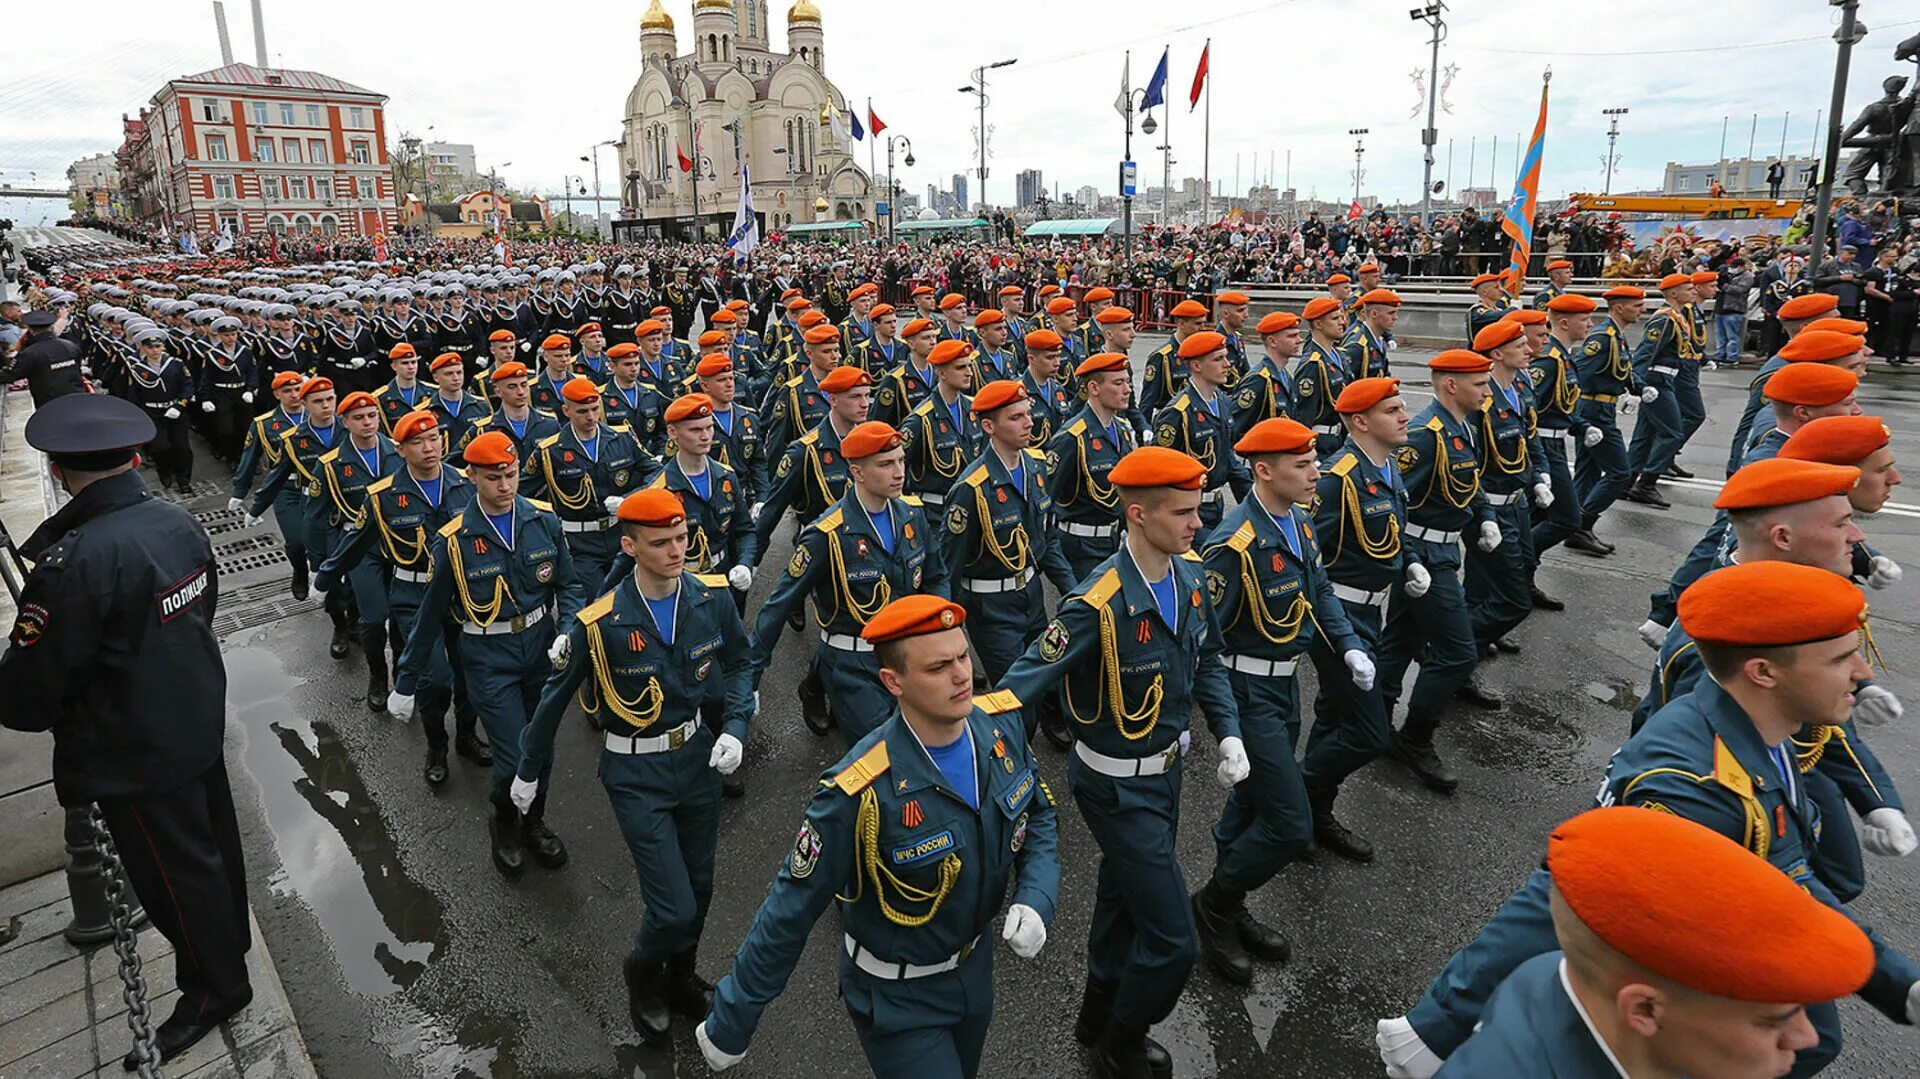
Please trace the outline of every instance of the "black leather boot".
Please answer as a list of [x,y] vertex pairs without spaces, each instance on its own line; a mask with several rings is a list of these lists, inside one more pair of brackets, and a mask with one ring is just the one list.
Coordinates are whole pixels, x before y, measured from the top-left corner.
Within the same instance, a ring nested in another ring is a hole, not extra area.
[[377,714],[384,711],[389,688],[386,654],[386,632],[383,626],[362,626],[359,635],[362,648],[366,660],[368,677],[366,706],[369,711]]
[[1455,698],[1487,710],[1497,710],[1503,706],[1504,699],[1483,685],[1473,676],[1456,691]]
[[1235,930],[1242,945],[1250,957],[1269,962],[1285,963],[1291,958],[1292,951],[1290,939],[1281,931],[1261,922],[1252,915],[1243,897],[1232,914]]
[[1146,1053],[1147,1025],[1114,1017],[1109,1021],[1092,1055],[1095,1074],[1102,1079],[1153,1079],[1153,1073]]
[[649,1044],[658,1044],[668,1040],[670,1033],[670,1016],[662,985],[664,973],[663,965],[658,963],[643,963],[637,955],[629,954],[623,964],[623,975],[628,992],[630,1021],[636,1033]]
[[474,721],[456,718],[456,736],[454,746],[456,752],[460,757],[480,766],[490,766],[492,762],[492,755],[488,744],[480,740],[477,734]]
[[329,646],[329,656],[336,660],[344,658],[349,654],[353,635],[348,616],[344,610],[328,612],[334,626]]
[[[1101,982],[1088,978],[1074,1031],[1075,1039],[1091,1049],[1099,1044],[1111,1014],[1116,988],[1112,983]],[[1170,1079],[1173,1073],[1171,1055],[1151,1037],[1142,1035],[1149,1069],[1153,1079]]]
[[292,597],[297,601],[303,601],[308,598],[310,591],[309,571],[304,550],[288,550],[288,555],[292,572],[290,587]]
[[1196,921],[1202,958],[1220,976],[1231,984],[1243,986],[1250,984],[1252,979],[1252,962],[1241,942],[1234,919],[1234,910],[1239,904],[1239,898],[1222,895],[1215,882],[1211,881],[1193,896],[1191,902]]
[[1535,584],[1531,589],[1531,598],[1532,606],[1536,609],[1552,611],[1562,611],[1566,609],[1566,603],[1551,596],[1546,593]]
[[495,813],[491,820],[491,838],[493,863],[500,872],[509,879],[517,879],[524,873],[525,865],[520,814],[509,800],[495,805]]
[[445,689],[428,688],[420,691],[417,705],[427,744],[424,778],[431,787],[440,787],[448,779],[448,742],[445,721],[447,702]]
[[547,869],[558,869],[568,862],[568,853],[563,843],[544,823],[544,812],[546,797],[544,790],[535,799],[521,819],[521,829],[522,843],[532,854],[537,863]]
[[1439,793],[1451,794],[1457,789],[1459,782],[1457,774],[1440,758],[1432,743],[1432,736],[1437,723],[1436,718],[1410,715],[1402,728],[1391,735],[1388,754],[1409,768],[1430,789]]
[[666,992],[669,1007],[672,1012],[697,1020],[704,1019],[711,1009],[714,986],[697,973],[697,948],[670,957],[668,962]]
[[816,671],[810,670],[796,690],[802,707],[803,720],[807,728],[818,736],[826,736],[834,730],[825,688]]
[[1366,863],[1373,861],[1374,849],[1366,839],[1346,827],[1334,816],[1333,805],[1338,793],[1337,788],[1308,788],[1308,798],[1313,821],[1315,843],[1322,849],[1356,862]]

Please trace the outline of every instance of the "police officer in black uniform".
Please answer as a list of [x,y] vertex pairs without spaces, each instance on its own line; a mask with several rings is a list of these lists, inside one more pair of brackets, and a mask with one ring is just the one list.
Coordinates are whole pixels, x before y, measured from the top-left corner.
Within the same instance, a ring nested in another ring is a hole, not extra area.
[[178,1002],[155,1036],[161,1060],[177,1057],[252,1000],[245,959],[250,940],[244,868],[237,824],[222,753],[227,675],[212,626],[219,588],[209,537],[188,512],[151,494],[137,472],[136,448],[154,438],[154,424],[138,406],[113,396],[73,394],[43,404],[26,425],[27,442],[49,455],[54,476],[74,498],[21,545],[35,568],[27,575],[8,649],[0,657],[0,695],[6,727],[54,733],[54,788],[63,807],[98,804],[136,894],[177,957]]
[[10,361],[0,356],[0,385],[25,377],[37,408],[60,396],[88,392],[82,368],[82,351],[79,346],[57,335],[53,328],[58,320],[58,313],[52,310],[36,310],[27,313],[21,320],[28,330],[16,354]]

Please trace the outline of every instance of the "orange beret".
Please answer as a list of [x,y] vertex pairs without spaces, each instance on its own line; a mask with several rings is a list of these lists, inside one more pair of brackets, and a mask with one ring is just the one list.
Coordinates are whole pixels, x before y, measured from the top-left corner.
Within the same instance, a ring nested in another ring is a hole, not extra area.
[[1714,508],[1726,510],[1763,508],[1792,505],[1846,493],[1854,488],[1860,475],[1858,467],[1784,458],[1768,458],[1745,465],[1728,478],[1714,502]]
[[491,382],[496,383],[514,378],[520,378],[529,377],[530,373],[528,369],[524,364],[517,361],[509,361],[499,365],[490,373],[489,378]]
[[1179,356],[1184,359],[1191,359],[1206,356],[1214,352],[1226,350],[1227,344],[1225,336],[1215,331],[1202,331],[1190,335],[1181,342],[1178,351]]
[[1515,308],[1502,316],[1502,321],[1518,324],[1522,326],[1543,325],[1547,323],[1548,317],[1546,312],[1532,308]]
[[1784,647],[1855,635],[1866,615],[1866,601],[1860,589],[1847,579],[1826,569],[1772,560],[1731,565],[1705,574],[1681,593],[1676,609],[1683,629],[1698,642],[1737,647]]
[[304,380],[305,376],[296,371],[284,371],[275,375],[271,382],[271,389],[277,390],[290,386],[299,386]]
[[1249,297],[1240,291],[1223,291],[1215,296],[1216,304],[1238,305],[1242,306],[1247,305],[1250,301]]
[[1586,296],[1569,293],[1565,293],[1552,297],[1547,304],[1547,311],[1558,314],[1577,314],[1594,312],[1598,305],[1594,300]]
[[665,410],[664,419],[669,424],[712,415],[714,404],[711,398],[701,393],[682,395],[673,401]]
[[941,310],[948,310],[966,305],[966,300],[963,295],[956,293],[948,293],[941,297],[938,306]]
[[796,320],[796,324],[803,330],[831,323],[829,317],[821,310],[810,310],[805,312]]
[[891,425],[878,421],[868,421],[857,425],[841,440],[841,453],[846,460],[860,460],[900,446],[904,437]]
[[1207,478],[1207,468],[1188,454],[1167,447],[1145,446],[1131,451],[1111,468],[1108,481],[1115,486],[1131,488],[1167,487],[1193,491],[1201,490]]
[[1663,276],[1659,281],[1657,286],[1660,290],[1664,291],[1679,287],[1688,286],[1692,283],[1691,278],[1688,273],[1675,272]]
[[1082,377],[1097,373],[1129,369],[1128,357],[1124,354],[1115,352],[1097,353],[1082,361],[1075,369],[1075,374]]
[[516,341],[516,336],[514,332],[505,328],[492,331],[489,335],[488,339],[490,343],[507,342]]
[[816,325],[807,329],[804,334],[804,339],[807,345],[819,345],[829,343],[837,343],[841,337],[837,328],[829,325]]
[[639,323],[635,328],[634,334],[636,338],[649,336],[655,334],[666,334],[665,324],[654,318],[650,318]]
[[1780,459],[1802,460],[1844,465],[1855,465],[1890,443],[1890,430],[1878,416],[1823,416],[1810,421],[1788,438],[1777,453]]
[[1330,297],[1322,296],[1308,301],[1302,312],[1302,317],[1308,321],[1313,321],[1341,310],[1339,302]]
[[473,438],[461,453],[467,465],[485,468],[501,467],[518,461],[517,453],[511,439],[502,431],[486,431]]
[[930,286],[922,284],[914,287],[911,291],[910,295],[916,297],[924,295],[935,295],[935,290]]
[[857,299],[866,295],[879,293],[878,286],[870,282],[856,286],[848,294],[848,300]]
[[1357,380],[1347,385],[1340,393],[1335,404],[1335,411],[1343,416],[1367,411],[1388,397],[1400,394],[1400,379],[1388,377],[1372,377]]
[[906,322],[900,331],[901,338],[910,338],[922,333],[933,331],[935,327],[931,321],[923,317],[916,317]]
[[1390,289],[1382,288],[1374,288],[1361,295],[1356,302],[1361,305],[1384,304],[1397,306],[1402,303],[1401,297]]
[[1557,269],[1572,269],[1573,265],[1570,260],[1562,259],[1555,259],[1547,262],[1543,268],[1547,271],[1551,271]]
[[1191,318],[1206,318],[1209,314],[1207,307],[1199,302],[1190,299],[1182,301],[1174,306],[1169,315],[1174,319]]
[[1044,298],[1058,294],[1062,291],[1059,285],[1051,283],[1041,285],[1037,292],[1038,297]]
[[1116,304],[1104,309],[1095,316],[1096,323],[1109,325],[1132,321],[1133,317],[1131,310]]
[[1837,309],[1837,297],[1829,293],[1811,293],[1791,298],[1784,302],[1776,314],[1780,321],[1801,321],[1813,319]]
[[1051,315],[1060,315],[1077,310],[1073,299],[1062,296],[1051,299],[1046,306],[1045,311]]
[[1767,400],[1792,405],[1818,407],[1836,404],[1857,391],[1859,378],[1850,371],[1820,363],[1794,363],[1774,373],[1765,384],[1763,392]]
[[784,302],[794,297],[801,295],[802,290],[798,288],[786,288],[780,294],[779,299]]
[[[1472,343],[1473,350],[1480,352],[1487,352],[1505,345],[1523,336],[1525,330],[1521,324],[1503,318],[1487,325],[1475,334]],[[1434,368],[1438,370],[1446,368]]]
[[601,324],[597,322],[587,322],[579,327],[576,333],[577,336],[583,336],[589,333],[594,333],[603,332]]
[[617,360],[640,355],[640,350],[637,344],[630,342],[624,342],[615,345],[608,349],[605,354],[609,359]]
[[957,628],[965,624],[966,615],[963,607],[936,595],[926,594],[912,594],[890,602],[866,622],[861,632],[862,639],[875,644]]
[[1023,295],[1023,290],[1020,286],[1012,285],[1007,285],[1002,287],[998,291],[998,295],[1002,297],[1019,296]]
[[714,353],[701,358],[696,366],[696,376],[703,378],[733,373],[733,365],[730,357],[725,353]]
[[619,521],[638,524],[644,527],[667,528],[677,526],[686,520],[686,511],[680,495],[664,487],[648,487],[632,492],[623,498],[617,509],[616,517]]
[[671,316],[672,312],[672,308],[662,303],[651,308],[649,313],[654,316]]
[[1335,273],[1325,281],[1328,286],[1351,283],[1351,278],[1347,275],[1343,273]]
[[1256,424],[1234,444],[1235,451],[1244,455],[1276,453],[1297,453],[1314,452],[1316,444],[1316,434],[1309,428],[1290,418],[1274,417]]
[[935,366],[943,366],[954,361],[970,355],[972,349],[965,341],[954,339],[939,341],[929,353],[929,362]]
[[974,397],[970,409],[976,415],[983,415],[1026,398],[1025,388],[1020,382],[1011,380],[998,380],[987,383]]
[[422,410],[407,413],[394,423],[393,438],[396,443],[406,442],[412,438],[436,430],[439,425],[436,414]]
[[[727,301],[722,310],[736,314],[747,310],[750,306],[747,300],[738,298]],[[719,321],[717,317],[719,312],[716,312],[716,320]]]
[[371,394],[364,391],[354,391],[341,400],[337,408],[337,413],[342,415],[360,408],[379,408],[378,402]]
[[1689,274],[1689,280],[1694,284],[1717,284],[1718,276],[1716,272],[1711,270],[1700,270]]
[[1486,272],[1478,275],[1470,281],[1470,287],[1475,288],[1487,283],[1504,282],[1505,276],[1504,272]]
[[1084,294],[1085,301],[1089,303],[1114,300],[1114,294],[1111,289],[1104,287],[1095,287]]
[[[790,313],[803,311],[812,307],[811,301],[801,296],[793,295],[785,300],[785,307]],[[798,290],[789,290],[790,294]]]
[[[733,325],[739,321],[739,317],[731,307],[724,307],[715,312],[714,316],[709,321],[710,325],[718,326]],[[744,304],[744,301],[733,301],[739,302]]]
[[[1427,366],[1433,371],[1445,373],[1482,373],[1490,371],[1492,361],[1476,352],[1464,349],[1450,349],[1441,352],[1428,362]],[[1515,333],[1519,331],[1519,327],[1507,323]]]
[[871,380],[867,373],[856,367],[842,366],[836,368],[819,382],[819,389],[823,392],[830,394],[844,393],[858,387],[872,385]]
[[403,341],[392,346],[388,352],[389,361],[417,357],[417,351],[411,343]]
[[334,390],[334,383],[327,377],[313,377],[307,379],[300,385],[299,397],[304,398],[315,393]]
[[1769,1004],[1814,1004],[1848,996],[1864,985],[1874,968],[1874,949],[1866,934],[1844,914],[1814,898],[1792,878],[1713,829],[1674,814],[1625,805],[1591,810],[1557,827],[1549,840],[1545,864],[1570,911],[1608,946],[1654,974],[1711,996]]
[[1263,335],[1275,334],[1298,326],[1300,320],[1298,316],[1290,312],[1276,311],[1263,316],[1256,326],[1256,331]]
[[702,348],[715,348],[727,345],[728,337],[724,332],[717,330],[708,330],[701,334],[697,342],[698,346]]
[[566,335],[558,333],[552,333],[544,339],[541,346],[542,350],[550,350],[571,351],[572,342]]
[[563,386],[561,392],[564,399],[578,403],[596,400],[600,397],[600,390],[592,380],[581,376],[577,376],[568,380]]
[[1376,263],[1368,262],[1360,265],[1355,272],[1358,274],[1378,274],[1381,272],[1380,268]]
[[1002,323],[1006,320],[1004,314],[996,309],[985,309],[975,315],[974,324],[976,328]]
[[1869,328],[1866,322],[1850,318],[1828,316],[1816,319],[1802,328],[1802,332],[1815,331],[1832,331],[1855,336],[1864,336]]
[[885,303],[878,303],[869,310],[869,318],[876,319],[895,314],[895,309],[892,305]]
[[462,358],[459,354],[452,352],[444,352],[433,359],[429,365],[431,371],[437,371],[447,367],[458,365],[462,363]]
[[1646,291],[1636,286],[1621,285],[1610,288],[1602,292],[1602,298],[1610,303],[1644,299]]
[[1026,334],[1025,343],[1029,350],[1054,351],[1061,349],[1064,343],[1058,333],[1048,329],[1038,329]]

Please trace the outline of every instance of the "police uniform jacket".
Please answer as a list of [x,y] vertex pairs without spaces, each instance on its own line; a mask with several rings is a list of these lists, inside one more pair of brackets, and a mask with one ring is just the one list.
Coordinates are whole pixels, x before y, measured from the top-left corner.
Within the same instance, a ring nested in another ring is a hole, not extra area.
[[1237,499],[1244,499],[1251,486],[1251,478],[1246,461],[1233,450],[1233,395],[1225,388],[1218,389],[1212,401],[1205,401],[1190,380],[1156,416],[1155,444],[1184,452],[1199,461],[1208,471],[1203,502],[1217,501],[1219,487],[1230,487]]
[[1090,405],[1065,424],[1049,444],[1047,454],[1048,486],[1058,520],[1070,529],[1103,529],[1096,538],[1112,535],[1122,517],[1117,494],[1107,476],[1120,459],[1136,447],[1134,429],[1123,414],[1117,414],[1111,426],[1103,425]]
[[261,463],[265,462],[270,472],[279,464],[284,445],[282,436],[300,423],[276,404],[274,408],[255,417],[249,427],[232,479],[232,498],[245,498]]
[[570,422],[537,443],[537,451],[528,462],[545,500],[551,503],[553,511],[564,523],[603,524],[611,520],[603,503],[609,497],[625,495],[643,486],[659,468],[659,464],[625,428],[597,424],[593,452],[589,452]]
[[848,479],[847,463],[840,452],[840,435],[829,416],[787,448],[766,491],[761,510],[755,523],[755,553],[767,550],[773,531],[788,510],[792,509],[800,522],[809,521],[827,511],[845,492]]
[[[1481,492],[1481,469],[1476,435],[1469,423],[1458,420],[1436,400],[1419,414],[1411,426],[1408,442],[1396,451],[1395,462],[1400,472],[1400,482],[1407,494],[1408,535],[1425,557],[1416,559],[1435,569],[1458,567],[1458,537],[1472,525],[1492,519],[1491,507]],[[1444,553],[1450,549],[1452,561]]]
[[1489,381],[1489,397],[1477,415],[1469,418],[1474,423],[1476,444],[1479,451],[1481,484],[1485,496],[1507,503],[1526,500],[1531,486],[1549,481],[1544,457],[1539,447],[1533,397],[1527,374],[1522,371],[1516,375],[1510,394],[1495,378]]
[[392,571],[395,581],[424,586],[431,566],[432,542],[440,529],[462,512],[472,500],[473,487],[460,469],[441,467],[438,502],[431,500],[419,480],[403,462],[393,471],[365,487],[365,511],[338,540],[319,571],[321,578],[342,578],[364,558],[371,554]]
[[950,579],[958,592],[966,592],[969,581],[1021,581],[1024,589],[1041,573],[1064,595],[1077,582],[1053,535],[1053,504],[1046,487],[1046,454],[1036,449],[1022,450],[1022,474],[1017,482],[995,450],[989,447],[964,470],[964,474],[946,496],[942,545]]
[[679,495],[687,514],[688,536],[687,563],[699,573],[725,573],[732,565],[755,565],[759,556],[744,483],[725,464],[709,458],[704,482],[706,494],[683,472],[677,454],[667,457],[664,468],[649,482],[648,487],[663,487]]
[[936,391],[920,402],[900,427],[905,451],[906,491],[919,496],[930,505],[942,508],[948,490],[959,477],[964,466],[978,454],[982,437],[971,409],[972,396],[962,393],[950,404]]
[[1575,1003],[1563,974],[1564,952],[1551,951],[1525,961],[1502,982],[1487,1004],[1480,1029],[1444,1061],[1435,1079],[1471,1079],[1483,1076],[1529,1075],[1544,1079],[1617,1079],[1620,1073]]
[[1224,653],[1280,662],[1306,653],[1316,636],[1324,637],[1336,653],[1364,648],[1332,590],[1313,532],[1312,516],[1296,506],[1286,509],[1298,538],[1298,549],[1291,544],[1275,518],[1258,499],[1249,498],[1231,509],[1214,533],[1226,539],[1210,545],[1204,555],[1209,596],[1215,617],[1221,624]]
[[1294,406],[1290,417],[1311,428],[1318,435],[1317,444],[1324,453],[1338,446],[1344,432],[1344,427],[1335,408],[1335,402],[1347,383],[1342,363],[1337,354],[1311,338],[1293,367]]

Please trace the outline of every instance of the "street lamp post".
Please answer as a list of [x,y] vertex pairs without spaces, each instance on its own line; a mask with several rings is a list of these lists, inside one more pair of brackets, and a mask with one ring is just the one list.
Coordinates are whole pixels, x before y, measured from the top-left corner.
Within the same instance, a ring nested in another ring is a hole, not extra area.
[[984,209],[989,205],[986,196],[986,180],[988,176],[987,155],[987,132],[985,116],[988,103],[986,71],[1006,67],[1018,62],[1015,58],[995,62],[973,69],[972,84],[959,88],[959,92],[973,94],[977,97],[978,117],[977,140],[979,157],[978,174],[980,203]]
[[1437,140],[1436,124],[1438,60],[1438,48],[1447,34],[1443,13],[1446,6],[1442,1],[1409,11],[1410,18],[1414,21],[1427,23],[1431,29],[1431,54],[1429,75],[1427,123],[1422,133],[1424,164],[1422,195],[1422,227],[1431,227],[1432,207],[1432,178]]
[[[595,143],[590,149],[594,180],[594,201],[595,233],[596,238],[603,238],[600,226],[600,213],[602,204],[600,178],[598,168],[598,151],[600,147],[617,145],[615,140],[606,140]],[[579,159],[584,162],[589,161],[589,157],[583,156]]]
[[[1148,93],[1144,88],[1139,90],[1129,90],[1126,102],[1121,191],[1123,206],[1123,257],[1130,262],[1131,242],[1133,231],[1133,194],[1128,192],[1125,171],[1128,164],[1132,163],[1131,140],[1133,133],[1136,95],[1143,106]],[[1140,108],[1146,114],[1140,125],[1143,134],[1150,136],[1157,130],[1158,125],[1148,109]]]
[[1355,153],[1356,163],[1352,173],[1354,181],[1354,203],[1358,204],[1360,199],[1361,183],[1364,176],[1362,165],[1364,153],[1364,136],[1371,131],[1367,128],[1349,129],[1347,133],[1355,137],[1356,141]]
[[1830,218],[1834,179],[1842,135],[1842,115],[1852,47],[1866,35],[1866,27],[1857,20],[1857,0],[1832,0],[1842,9],[1840,26],[1834,35],[1838,48],[1829,111],[1827,140],[1816,198],[1815,216],[1809,240],[1809,271],[1817,269],[1827,252],[1827,230]]
[[906,167],[913,167],[915,163],[910,138],[903,136],[888,135],[887,140],[888,174],[887,185],[889,198],[888,203],[888,227],[887,234],[889,245],[894,241],[897,210],[896,204],[898,195],[894,177],[895,151],[896,139],[904,148],[904,163]]
[[1628,114],[1630,110],[1625,107],[1603,109],[1603,115],[1609,117],[1609,128],[1608,132],[1609,150],[1603,162],[1605,169],[1605,177],[1602,194],[1610,194],[1611,180],[1619,159],[1615,152],[1615,146],[1620,133],[1619,124],[1619,117]]

